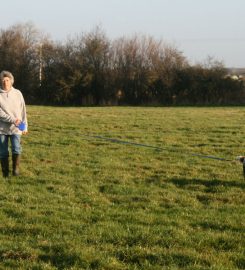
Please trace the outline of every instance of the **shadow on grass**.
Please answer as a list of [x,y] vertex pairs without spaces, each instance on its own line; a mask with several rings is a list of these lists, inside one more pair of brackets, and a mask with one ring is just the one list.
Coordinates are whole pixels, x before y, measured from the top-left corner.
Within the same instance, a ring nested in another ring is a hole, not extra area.
[[40,255],[38,259],[43,262],[48,263],[57,268],[58,269],[65,269],[76,266],[77,267],[87,267],[86,263],[76,254],[70,254],[69,252],[65,251],[63,246],[62,248],[61,244],[56,246],[45,246],[41,247],[45,254]]
[[81,257],[83,255],[75,253],[71,253],[66,247],[61,244],[55,244],[57,245],[49,246],[45,245],[40,247],[44,254],[42,254],[38,256],[38,260],[46,263],[51,265],[57,269],[61,270],[66,269],[92,269],[90,270],[97,269],[101,269],[102,267],[102,262],[96,257],[98,256],[86,258],[88,259],[87,260]]
[[245,179],[243,183],[239,180],[235,180],[227,181],[216,179],[207,180],[203,179],[195,179],[177,178],[173,178],[168,181],[168,182],[172,183],[177,186],[181,188],[184,188],[191,185],[202,185],[206,187],[206,188],[219,187],[217,186],[230,187],[235,187],[243,189],[245,188]]
[[[25,251],[19,250],[17,249],[13,250],[7,249],[9,250],[1,250],[0,253],[0,262],[3,262],[9,260],[26,260],[31,261],[36,259],[34,255]],[[2,267],[1,269],[3,269]]]
[[[133,250],[121,251],[117,252],[116,258],[122,262],[127,264],[136,266],[135,269],[144,269],[144,265],[151,265],[152,269],[166,269],[193,269],[189,267],[191,267],[196,263],[203,266],[205,269],[209,268],[210,264],[207,260],[201,260],[190,254],[183,254],[179,252],[171,252],[167,254],[161,253],[157,253],[145,252],[141,252],[131,249]],[[151,269],[148,266],[147,269]]]

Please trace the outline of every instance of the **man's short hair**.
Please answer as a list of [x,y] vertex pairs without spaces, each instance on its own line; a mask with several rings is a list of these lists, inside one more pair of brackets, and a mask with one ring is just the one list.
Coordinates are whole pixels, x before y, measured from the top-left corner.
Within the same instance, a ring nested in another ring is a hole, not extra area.
[[0,77],[1,81],[2,81],[4,77],[8,77],[10,79],[12,86],[14,83],[14,77],[11,72],[7,71],[3,71],[0,73]]

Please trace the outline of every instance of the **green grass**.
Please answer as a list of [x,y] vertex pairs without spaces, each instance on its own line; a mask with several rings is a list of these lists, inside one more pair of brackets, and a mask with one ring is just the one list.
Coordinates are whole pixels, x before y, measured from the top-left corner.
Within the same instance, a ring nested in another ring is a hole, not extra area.
[[[130,107],[80,108],[63,108],[28,106],[29,126],[29,134],[22,137],[23,151],[20,177],[0,180],[0,269],[109,269],[114,270],[133,269],[215,269],[219,270],[245,269],[245,181],[242,174],[242,167],[239,163],[222,161],[192,156],[191,153],[221,157],[231,159],[244,154],[244,126],[245,108],[134,108]],[[110,142],[83,136],[88,134],[107,137],[166,148],[165,151]]]

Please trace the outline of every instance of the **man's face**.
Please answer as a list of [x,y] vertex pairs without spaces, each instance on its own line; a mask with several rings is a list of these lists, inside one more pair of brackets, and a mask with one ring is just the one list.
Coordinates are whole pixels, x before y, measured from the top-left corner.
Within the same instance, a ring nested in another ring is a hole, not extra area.
[[6,77],[5,76],[2,80],[2,87],[3,89],[8,91],[9,90],[10,90],[12,86],[10,78]]

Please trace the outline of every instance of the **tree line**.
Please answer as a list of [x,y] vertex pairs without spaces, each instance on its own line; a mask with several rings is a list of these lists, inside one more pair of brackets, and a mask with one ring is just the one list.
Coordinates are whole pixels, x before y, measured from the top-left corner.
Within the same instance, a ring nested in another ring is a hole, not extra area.
[[191,65],[181,51],[174,46],[147,36],[137,35],[129,38],[123,37],[114,40],[110,40],[99,26],[88,33],[81,34],[62,42],[53,40],[42,33],[31,23],[17,24],[5,29],[0,29],[0,70],[8,70],[12,72],[15,78],[15,86],[23,92],[27,103],[31,104],[58,105],[146,105],[233,105],[245,103],[244,82],[226,77],[226,69],[222,63],[209,58],[202,64]]

